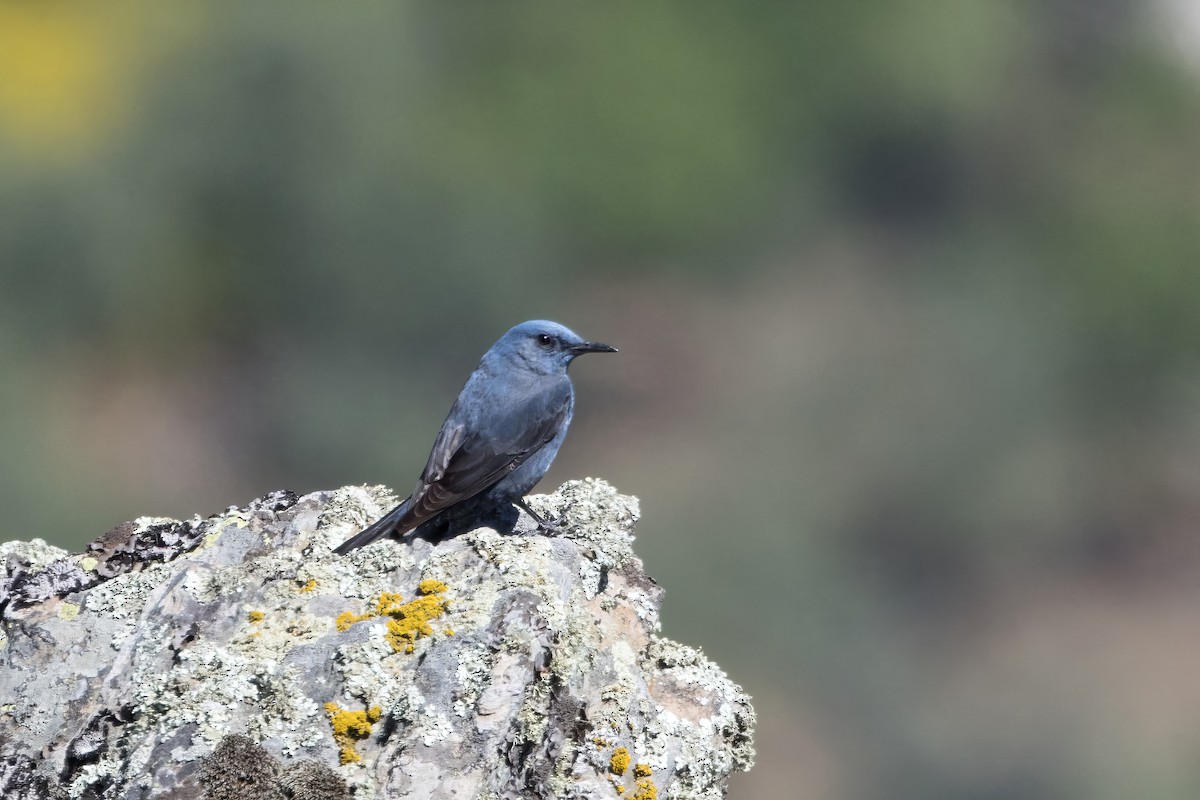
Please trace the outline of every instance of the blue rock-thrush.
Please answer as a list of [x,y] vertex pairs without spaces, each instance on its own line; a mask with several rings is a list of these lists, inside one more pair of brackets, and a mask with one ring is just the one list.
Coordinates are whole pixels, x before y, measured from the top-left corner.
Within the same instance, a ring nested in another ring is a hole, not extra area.
[[616,348],[584,339],[558,323],[543,320],[525,322],[509,330],[488,350],[457,398],[435,440],[429,459],[412,494],[372,525],[335,548],[340,555],[389,535],[401,536],[464,507],[477,508],[519,506],[545,530],[555,527],[531,511],[521,498],[546,474],[564,439],[573,415],[574,391],[566,369],[578,355],[593,352],[616,352]]

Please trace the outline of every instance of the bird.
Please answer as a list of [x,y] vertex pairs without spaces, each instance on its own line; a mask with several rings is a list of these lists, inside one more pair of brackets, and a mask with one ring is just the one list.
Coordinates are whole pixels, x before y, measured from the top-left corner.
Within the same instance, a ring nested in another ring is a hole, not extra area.
[[488,350],[466,382],[437,435],[426,464],[411,495],[371,525],[334,549],[339,556],[387,536],[401,537],[423,525],[482,508],[516,506],[528,513],[542,530],[553,531],[558,526],[538,516],[522,499],[546,474],[564,440],[574,412],[574,389],[566,370],[576,357],[588,353],[616,353],[616,347],[585,339],[559,323],[545,320],[531,320],[512,327]]

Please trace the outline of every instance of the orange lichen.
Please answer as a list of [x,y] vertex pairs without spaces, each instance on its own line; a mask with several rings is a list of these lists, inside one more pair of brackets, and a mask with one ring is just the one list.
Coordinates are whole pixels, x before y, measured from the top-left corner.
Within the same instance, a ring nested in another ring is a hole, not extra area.
[[382,709],[377,705],[361,711],[350,711],[342,708],[332,701],[325,704],[325,710],[330,719],[334,739],[340,750],[340,763],[345,764],[359,762],[363,759],[356,749],[356,742],[366,738],[370,735],[372,725],[382,717]]
[[247,618],[250,623],[258,623],[265,619],[266,613],[260,610],[253,610],[248,613]]
[[318,587],[319,583],[315,578],[309,579],[309,580],[297,590],[301,593],[309,593],[313,591]]
[[648,764],[638,763],[634,769],[634,775],[638,778],[645,778],[651,776],[652,771]]
[[617,747],[614,751],[610,760],[609,770],[616,775],[623,775],[629,766],[631,759],[627,748],[623,747]]

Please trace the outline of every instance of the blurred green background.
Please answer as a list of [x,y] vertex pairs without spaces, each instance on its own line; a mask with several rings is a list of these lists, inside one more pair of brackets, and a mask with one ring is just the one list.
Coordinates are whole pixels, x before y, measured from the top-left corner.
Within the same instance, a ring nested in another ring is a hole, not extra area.
[[643,499],[638,549],[665,590],[664,633],[703,648],[754,695],[760,718],[757,768],[733,781],[730,797],[831,799],[1196,798],[1200,793],[1200,175],[1200,28],[1187,4],[1120,0],[977,3],[954,0],[773,4],[211,4],[6,2],[0,6],[0,483],[7,539],[40,537],[72,549],[134,515],[203,515],[283,486],[301,492],[365,482],[410,488],[450,402],[486,347],[510,325],[533,316],[557,319],[623,353],[576,364],[577,423],[543,490],[569,478],[596,475]]

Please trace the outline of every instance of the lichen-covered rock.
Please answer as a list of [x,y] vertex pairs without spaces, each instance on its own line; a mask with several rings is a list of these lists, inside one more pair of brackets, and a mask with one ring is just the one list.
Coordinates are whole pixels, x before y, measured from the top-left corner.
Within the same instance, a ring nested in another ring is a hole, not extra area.
[[350,487],[301,497],[282,491],[203,520],[140,519],[121,525],[75,556],[37,541],[0,543],[0,796],[19,798],[351,798],[721,798],[730,773],[751,767],[753,713],[746,695],[698,651],[656,636],[661,590],[645,575],[632,547],[638,503],[598,480],[568,482],[553,495],[529,498],[535,509],[562,522],[554,537],[533,532],[524,517],[512,535],[481,528],[441,542],[386,540],[339,557],[330,550],[395,503],[383,487]]

